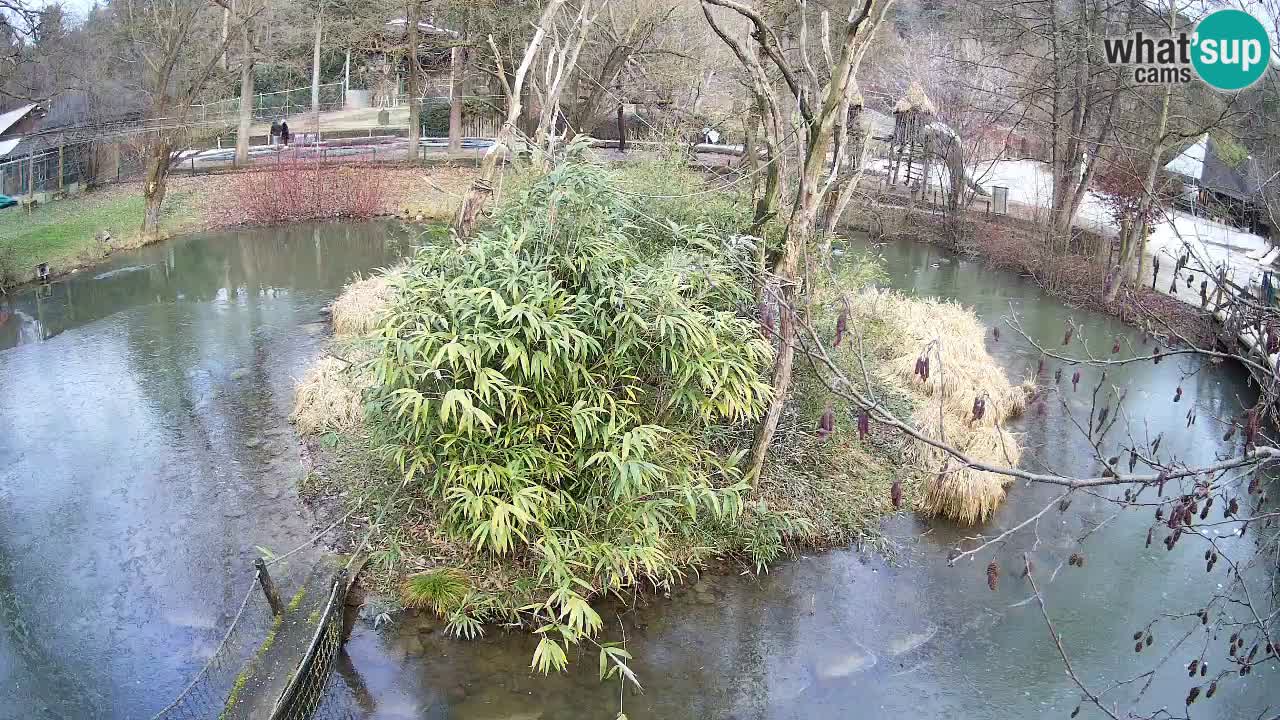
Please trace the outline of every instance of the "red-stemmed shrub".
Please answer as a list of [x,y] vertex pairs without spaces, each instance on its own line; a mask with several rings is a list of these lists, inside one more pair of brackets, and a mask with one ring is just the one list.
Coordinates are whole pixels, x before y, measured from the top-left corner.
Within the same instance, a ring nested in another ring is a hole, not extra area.
[[273,224],[311,219],[332,218],[366,219],[385,213],[388,191],[383,173],[370,171],[358,165],[329,165],[307,162],[294,162],[260,170],[253,170],[238,174],[229,189],[247,224]]

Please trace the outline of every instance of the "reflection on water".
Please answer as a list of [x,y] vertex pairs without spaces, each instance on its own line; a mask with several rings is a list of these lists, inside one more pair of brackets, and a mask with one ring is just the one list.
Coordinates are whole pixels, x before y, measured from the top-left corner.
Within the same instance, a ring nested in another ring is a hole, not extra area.
[[[391,263],[408,249],[404,233],[384,224],[316,225],[195,236],[121,255],[112,264],[0,300],[0,718],[147,718],[174,696],[211,651],[247,584],[255,546],[286,550],[311,536],[312,520],[302,509],[294,488],[301,471],[295,437],[287,421],[294,382],[321,347],[327,326],[320,311],[351,275]],[[297,556],[290,569],[306,570],[305,557]]]
[[[766,575],[707,576],[639,609],[603,613],[614,640],[624,635],[645,689],[643,696],[627,691],[621,702],[629,718],[965,718],[969,720],[1067,716],[1081,700],[1048,637],[1042,617],[1015,569],[1033,537],[958,568],[945,566],[948,549],[973,531],[902,516],[886,527],[903,544],[900,564],[846,549],[782,564]],[[1131,639],[1135,627],[1165,612],[1195,612],[1214,588],[1195,547],[1144,549],[1148,513],[1126,512],[1113,519],[1113,505],[1085,495],[1040,525],[1035,559],[1039,568],[1064,567],[1046,586],[1046,601],[1082,680],[1098,688],[1145,671],[1182,635],[1180,623],[1158,625],[1153,650],[1135,656]],[[619,705],[618,685],[597,682],[595,654],[585,652],[566,675],[541,678],[528,670],[534,643],[527,635],[499,632],[473,644],[449,639],[430,618],[409,617],[390,630],[359,627],[349,646],[354,671],[377,702],[362,715],[379,718],[597,718],[613,716]],[[988,325],[1015,311],[1030,334],[1045,343],[1060,342],[1066,318],[1075,317],[1089,346],[1106,354],[1116,336],[1140,346],[1142,336],[1106,317],[1068,310],[1016,275],[993,273],[924,245],[902,243],[875,249],[883,254],[892,287],[911,293],[949,297],[973,307]],[[1181,360],[1116,369],[1108,381],[1130,388],[1125,423],[1111,432],[1153,437],[1162,431],[1187,461],[1207,461],[1229,448],[1212,416],[1235,416],[1254,399],[1239,368]],[[1091,473],[1089,449],[1052,401],[1045,417],[1028,416],[1017,425],[1028,449],[1025,462]],[[1274,661],[1195,706],[1197,718],[1245,718],[1280,704]],[[1173,660],[1154,677],[1144,708],[1179,707],[1188,687],[1184,661]],[[1044,506],[1057,493],[1040,487],[1016,487],[988,529],[1005,528]],[[1031,345],[1007,329],[991,350],[1015,380],[1034,370],[1040,357]],[[1187,431],[1181,413],[1169,411],[1170,394],[1179,383],[1200,409],[1201,421]],[[1078,538],[1088,531],[1086,570],[1065,567]],[[987,590],[984,569],[994,556],[1006,570],[997,592]],[[1207,656],[1213,667],[1225,667],[1222,643],[1215,643]],[[1083,392],[1068,397],[1071,409],[1084,410]],[[1095,371],[1085,369],[1082,388],[1097,382]],[[1079,717],[1098,716],[1087,707]]]

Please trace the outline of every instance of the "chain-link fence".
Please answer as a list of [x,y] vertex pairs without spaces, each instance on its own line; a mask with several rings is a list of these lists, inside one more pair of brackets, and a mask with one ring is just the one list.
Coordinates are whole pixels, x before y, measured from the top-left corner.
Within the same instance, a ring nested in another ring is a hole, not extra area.
[[341,571],[334,579],[329,597],[320,617],[315,634],[271,715],[271,720],[316,720],[345,719],[354,717],[341,692],[331,692],[331,683],[344,642],[343,615],[347,586],[346,571]]
[[[266,121],[312,110],[312,87],[307,86],[266,93],[257,93],[254,97],[253,118],[257,121]],[[203,125],[219,121],[232,122],[239,117],[240,98],[236,97],[192,106],[192,120]],[[342,82],[320,84],[318,91],[320,112],[326,112],[343,109],[344,105],[345,87]]]
[[11,159],[0,163],[0,193],[18,198],[81,190],[88,187],[133,179],[139,175],[144,167],[145,137],[119,135],[91,141],[70,142]]
[[213,720],[221,717],[239,688],[244,686],[252,660],[259,651],[275,623],[275,616],[259,588],[258,577],[255,572],[236,614],[211,657],[176,699],[154,716],[153,720]]
[[0,164],[0,194],[17,196],[61,191],[83,181],[90,168],[92,149],[88,144],[79,143],[46,150]]

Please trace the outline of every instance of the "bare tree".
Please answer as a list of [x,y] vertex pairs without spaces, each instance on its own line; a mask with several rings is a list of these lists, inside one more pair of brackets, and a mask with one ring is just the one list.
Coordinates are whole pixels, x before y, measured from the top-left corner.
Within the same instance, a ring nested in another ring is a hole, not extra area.
[[225,45],[220,39],[220,9],[228,7],[230,0],[165,0],[125,0],[117,6],[126,62],[137,64],[141,71],[141,90],[146,99],[147,143],[143,192],[145,204],[141,232],[146,239],[159,237],[161,213],[170,169],[190,126],[192,105],[218,70]]
[[249,163],[250,131],[253,119],[255,91],[255,75],[258,50],[256,45],[255,26],[255,18],[260,10],[255,0],[230,0],[224,15],[224,31],[223,68],[227,68],[226,59],[227,30],[230,26],[230,19],[233,14],[237,14],[241,40],[240,77],[240,97],[235,156],[238,163],[245,164]]
[[505,119],[494,142],[487,151],[482,161],[480,171],[463,200],[453,223],[453,229],[459,237],[468,238],[474,230],[480,213],[490,197],[499,157],[509,152],[518,134],[517,124],[522,112],[525,80],[550,28],[565,0],[550,0],[544,8],[533,35],[525,46],[521,61],[514,71],[512,78],[508,81],[501,53],[492,34],[487,38],[498,68],[497,76],[501,83],[507,107]]
[[[853,78],[865,47],[893,0],[867,0],[852,4],[826,81],[820,81],[807,47],[799,48],[799,66],[787,58],[779,38],[765,17],[751,7],[732,0],[703,0],[704,14],[723,42],[727,44],[753,77],[752,86],[760,104],[774,119],[780,118],[782,103],[762,66],[765,61],[781,76],[799,111],[802,161],[783,240],[783,250],[775,268],[780,304],[790,306],[802,303],[804,287],[801,260],[816,234],[818,215],[830,185],[823,178],[838,116],[847,112],[856,83]],[[774,397],[756,433],[747,476],[758,477],[773,439],[790,387],[797,337],[791,313],[782,312],[778,348],[773,374]],[[727,9],[747,21],[756,50],[751,50],[718,25],[709,5]],[[767,132],[781,128],[780,119],[766,124]],[[781,146],[780,136],[774,135],[773,147]]]

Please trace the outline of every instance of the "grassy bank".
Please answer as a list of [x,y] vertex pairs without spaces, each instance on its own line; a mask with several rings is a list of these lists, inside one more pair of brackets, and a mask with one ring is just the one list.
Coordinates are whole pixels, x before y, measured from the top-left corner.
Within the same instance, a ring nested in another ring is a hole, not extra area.
[[[47,263],[51,274],[56,276],[98,263],[114,252],[143,246],[140,230],[144,207],[140,183],[124,183],[40,205],[30,212],[17,207],[0,211],[0,289],[35,280],[37,265]],[[255,170],[190,176],[176,175],[170,179],[161,225],[162,236],[259,224],[248,214],[244,194],[262,192],[261,184],[250,181]],[[385,164],[349,169],[350,175],[378,184],[379,198],[374,214],[437,220],[450,218],[466,188],[473,170],[450,166],[405,166]],[[312,219],[304,206],[288,220]]]
[[[144,206],[140,186],[131,183],[102,189],[75,197],[43,204],[30,211],[16,207],[0,211],[0,286],[17,284],[35,279],[37,264],[48,263],[51,274],[57,275],[100,261],[114,251],[142,245],[140,229]],[[167,233],[180,232],[191,226],[190,208],[194,195],[188,191],[173,192],[166,202],[162,228]]]
[[[969,523],[986,518],[1004,497],[1004,480],[948,466],[934,451],[874,424],[861,434],[855,410],[833,406],[831,373],[801,362],[763,477],[748,483],[737,468],[763,406],[759,384],[770,364],[757,351],[767,338],[728,256],[742,249],[710,228],[661,223],[641,227],[640,219],[684,215],[651,205],[633,213],[635,177],[674,176],[673,168],[630,168],[609,174],[594,168],[568,167],[531,182],[512,182],[513,204],[499,208],[493,229],[462,248],[429,248],[392,275],[357,281],[333,304],[334,345],[301,381],[293,418],[307,437],[312,460],[303,496],[361,519],[348,525],[354,538],[375,518],[367,583],[409,605],[433,609],[460,635],[473,635],[493,621],[557,630],[569,645],[600,633],[588,602],[607,593],[621,597],[669,586],[711,565],[760,572],[795,548],[877,541],[879,520],[894,509],[892,486],[902,488],[904,507]],[[831,350],[834,362],[896,414],[948,439],[970,455],[992,462],[1017,462],[1018,442],[1000,424],[1021,412],[1022,390],[1010,384],[984,348],[985,329],[963,307],[872,291],[877,269],[870,258],[854,258],[812,295],[814,325],[828,332],[847,314]],[[728,227],[743,220],[730,197],[699,197],[711,224]],[[947,383],[903,371],[923,352],[947,370]],[[535,661],[556,668],[564,649],[543,644]],[[975,397],[989,399],[986,417],[971,417]]]

